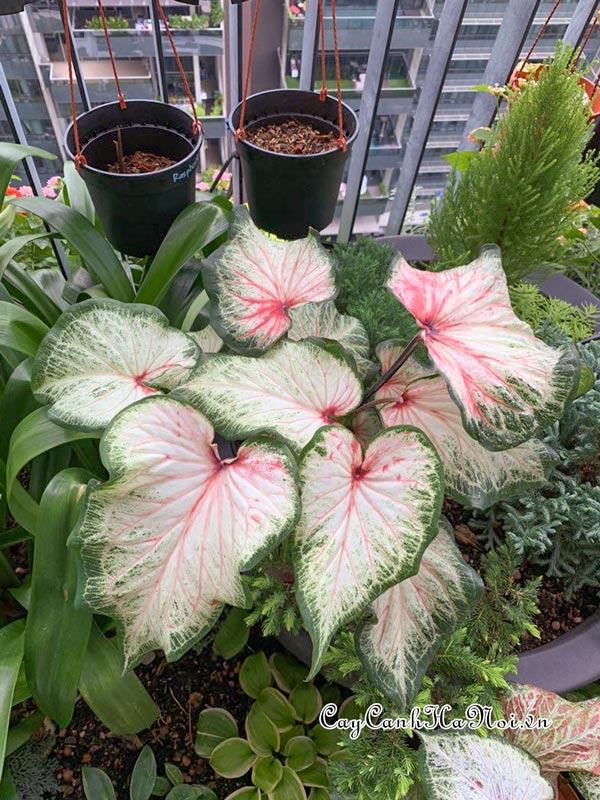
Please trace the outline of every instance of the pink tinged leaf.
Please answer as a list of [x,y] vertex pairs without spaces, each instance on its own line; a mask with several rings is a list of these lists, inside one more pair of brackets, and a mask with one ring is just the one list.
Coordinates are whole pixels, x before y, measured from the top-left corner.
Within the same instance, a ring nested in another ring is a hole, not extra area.
[[238,208],[230,239],[204,262],[203,269],[205,288],[211,300],[211,321],[217,332],[234,349],[259,351],[268,348],[286,333],[291,325],[290,310],[306,304],[332,299],[336,292],[332,260],[314,234],[300,240],[286,241],[276,239],[264,233],[253,224],[246,209]]
[[259,432],[271,432],[279,435],[298,451],[307,444],[318,429],[349,413],[359,405],[362,397],[362,386],[353,368],[336,345],[325,345],[313,340],[294,342],[284,340],[259,358],[236,355],[215,355],[200,363],[186,384],[177,390],[177,394],[196,406],[211,419],[219,433],[231,440],[241,439]]
[[541,776],[538,764],[530,755],[496,736],[492,735],[485,737],[473,733],[465,734],[446,733],[421,735],[422,743],[420,750],[420,777],[428,800],[554,800],[554,791],[550,783]]
[[37,353],[32,378],[32,389],[38,401],[50,404],[49,416],[64,426],[93,431],[104,428],[119,411],[141,399],[174,388],[189,375],[199,356],[195,343],[185,334],[170,327],[167,318],[155,307],[137,304],[126,304],[112,299],[95,299],[82,302],[63,313],[44,339]]
[[444,520],[437,536],[425,551],[417,574],[393,586],[376,599],[372,606],[376,619],[375,623],[365,623],[356,633],[357,650],[370,680],[401,709],[410,706],[420,688],[423,677],[440,645],[465,619],[479,599],[483,590],[483,584],[477,573],[466,564],[454,542],[453,533]]
[[295,535],[297,547],[295,559],[298,604],[305,624],[313,643],[312,676],[318,671],[324,653],[334,633],[390,586],[416,573],[424,550],[437,533],[443,492],[441,468],[437,455],[424,435],[417,430],[397,428],[384,431],[372,441],[364,455],[359,442],[347,428],[330,426],[320,430],[304,453],[301,461],[302,515]]
[[538,428],[548,425],[560,417],[578,379],[579,367],[577,356],[572,350],[554,350],[535,337],[530,327],[513,314],[498,248],[489,248],[477,259],[468,265],[438,273],[426,272],[411,268],[405,260],[399,259],[393,267],[388,287],[415,318],[421,330],[421,336],[432,360],[448,384],[452,396],[459,405],[466,430],[489,450],[501,450],[516,446],[530,438]]
[[506,716],[513,714],[519,719],[523,719],[528,715],[549,720],[551,724],[547,729],[535,730],[506,730],[506,736],[514,743],[526,750],[539,761],[543,774],[554,780],[558,773],[564,771],[586,771],[596,776],[600,776],[600,698],[576,703],[570,702],[551,692],[532,686],[517,686],[505,700],[504,710]]
[[[386,427],[397,425],[412,425],[424,431],[433,443],[443,463],[447,493],[460,503],[477,508],[487,508],[503,499],[528,491],[544,483],[552,463],[551,453],[540,440],[532,439],[517,447],[497,452],[490,451],[469,435],[464,427],[459,409],[451,397],[445,380],[433,371],[421,365],[413,357],[376,393],[376,399],[382,403],[377,406]],[[382,374],[394,363],[402,348],[394,343],[385,343],[378,348]]]
[[169,659],[176,659],[211,628],[225,603],[244,607],[245,597],[239,573],[253,566],[291,530],[299,512],[294,461],[284,445],[258,439],[245,442],[234,458],[221,459],[213,442],[214,432],[208,420],[193,408],[171,398],[161,397],[147,399],[123,411],[106,431],[101,442],[101,456],[111,479],[91,491],[82,525],[75,540],[81,548],[86,577],[84,598],[93,609],[113,615],[123,628],[126,658],[130,665],[150,649],[162,648]]

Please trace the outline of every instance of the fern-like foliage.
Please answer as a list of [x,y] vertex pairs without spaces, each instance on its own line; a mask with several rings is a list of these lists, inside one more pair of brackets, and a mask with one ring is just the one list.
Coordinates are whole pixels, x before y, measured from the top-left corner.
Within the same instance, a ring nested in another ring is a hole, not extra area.
[[580,341],[592,335],[599,310],[594,306],[576,307],[561,299],[545,297],[534,284],[526,282],[520,282],[509,287],[509,292],[512,306],[516,315],[536,330],[547,324],[555,326],[572,341]]
[[56,739],[52,736],[48,736],[41,739],[31,739],[8,757],[6,767],[13,781],[18,800],[43,800],[48,797],[57,797],[59,793],[59,786],[55,776],[56,771],[59,765],[57,760],[50,755]]
[[334,253],[337,262],[339,293],[335,303],[339,311],[357,318],[361,321],[367,332],[372,350],[380,343],[388,339],[398,339],[407,343],[416,333],[416,326],[413,318],[402,306],[386,287],[392,261],[398,255],[390,246],[377,244],[372,238],[360,237],[353,243],[335,246]]
[[504,267],[510,282],[516,282],[542,268],[562,270],[569,250],[564,239],[579,211],[575,205],[589,194],[598,181],[599,173],[593,155],[582,156],[591,133],[589,109],[578,81],[579,73],[570,69],[571,52],[559,46],[551,63],[540,72],[538,81],[530,80],[517,90],[508,90],[508,111],[500,115],[483,148],[461,160],[462,172],[453,171],[442,200],[435,206],[430,220],[429,239],[440,260],[434,268],[444,269],[467,263],[476,257],[483,244],[494,243],[501,247]]

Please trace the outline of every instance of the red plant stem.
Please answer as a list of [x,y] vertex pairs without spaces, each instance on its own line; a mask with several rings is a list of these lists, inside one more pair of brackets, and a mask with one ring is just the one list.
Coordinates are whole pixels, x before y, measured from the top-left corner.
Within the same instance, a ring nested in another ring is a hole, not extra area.
[[365,394],[363,400],[363,405],[373,397],[376,393],[403,365],[408,359],[422,340],[422,331],[419,331],[410,341],[402,352],[390,367],[381,377]]

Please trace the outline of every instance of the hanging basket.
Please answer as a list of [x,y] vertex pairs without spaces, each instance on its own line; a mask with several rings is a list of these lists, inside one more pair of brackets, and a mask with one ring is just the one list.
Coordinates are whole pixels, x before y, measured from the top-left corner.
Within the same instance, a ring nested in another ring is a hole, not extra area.
[[[195,200],[195,170],[203,137],[200,129],[194,129],[190,115],[181,109],[161,102],[144,100],[128,100],[125,109],[115,102],[99,106],[77,117],[82,154],[85,160],[79,172],[86,183],[107,238],[118,251],[137,257],[155,254],[169,228],[179,213]],[[120,131],[124,156],[139,151],[167,157],[175,161],[173,165],[153,172],[138,174],[122,174],[108,171],[107,166],[116,161],[115,142]],[[76,150],[73,123],[65,133],[65,146],[68,156],[76,162]]]
[[[293,239],[305,237],[309,229],[323,230],[333,219],[344,168],[353,142],[358,132],[358,122],[355,112],[347,105],[342,103],[342,118],[346,147],[311,155],[293,155],[270,152],[250,142],[245,138],[237,138],[237,146],[250,213],[256,225],[284,239]],[[305,122],[322,131],[338,134],[338,101],[329,95],[322,102],[318,93],[292,89],[279,89],[259,93],[247,97],[245,115],[245,130],[250,133],[255,126],[281,122],[291,117],[300,122]],[[228,121],[229,128],[234,135],[239,130],[242,104],[235,108]]]

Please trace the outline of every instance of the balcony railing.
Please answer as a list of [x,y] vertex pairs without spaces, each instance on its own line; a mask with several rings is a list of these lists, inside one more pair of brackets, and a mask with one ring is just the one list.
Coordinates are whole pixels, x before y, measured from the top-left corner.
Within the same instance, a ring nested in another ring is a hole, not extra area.
[[[456,44],[461,26],[481,14],[492,20],[493,4],[461,0],[446,0],[435,5],[437,20],[431,20],[433,4],[430,0],[405,0],[399,14],[400,0],[378,0],[375,13],[364,13],[356,5],[339,3],[341,36],[365,38],[357,49],[368,51],[368,62],[359,86],[345,87],[345,98],[360,114],[360,131],[353,148],[337,212],[336,237],[343,243],[365,224],[355,225],[359,204],[364,215],[385,221],[385,233],[393,237],[400,233],[416,188],[420,196],[439,192],[439,180],[450,168],[436,151],[471,147],[464,134],[475,127],[490,125],[497,110],[493,96],[471,91],[471,103],[465,99],[475,83],[504,84],[534,30],[548,13],[551,3],[538,0],[509,0],[497,20],[498,34],[490,41]],[[210,46],[225,54],[227,81],[226,103],[228,110],[240,102],[243,56],[249,25],[243,6],[226,0],[227,8],[224,30],[177,31],[177,44],[194,55]],[[105,59],[104,38],[91,30],[68,31],[77,44],[75,68],[82,108],[114,97],[114,88],[108,79],[93,74],[93,64]],[[151,31],[115,31],[112,38],[118,58],[139,57],[140,65],[151,56],[156,59],[157,86],[152,90],[162,99],[169,101],[163,37],[156,10],[156,0],[152,0],[153,26]],[[313,90],[317,67],[317,3],[308,1],[306,16],[292,27],[287,48],[300,53],[300,73],[296,82],[300,89]],[[0,97],[15,140],[23,144],[28,140],[22,122],[34,111],[35,101],[21,107],[21,117],[9,89],[8,78],[31,77],[32,63],[17,57],[0,66]],[[414,67],[408,87],[393,86],[385,79],[390,50],[401,49],[405,34],[412,48],[424,47],[428,56],[425,75],[419,74],[414,85]],[[563,40],[574,47],[580,42],[598,5],[598,0],[565,1],[558,19],[563,21]],[[378,115],[402,116],[410,111],[413,119],[408,134],[399,128],[390,139],[391,144],[374,144],[372,137]],[[365,193],[364,177],[366,169],[400,175],[393,193],[370,185]],[[43,68],[54,72],[49,76],[50,90],[59,104],[68,103],[68,87],[58,62]],[[218,139],[224,136],[224,117],[210,118],[205,121],[207,139]],[[460,62],[479,54],[482,49],[481,75],[475,69],[460,71]],[[32,159],[25,163],[32,188],[39,194],[42,188]],[[460,92],[460,102],[438,111],[441,96],[450,91]],[[237,170],[234,166],[234,200],[243,202],[243,187]],[[44,12],[36,22],[43,27],[52,17]],[[68,0],[79,5],[93,6],[92,0]],[[2,18],[2,28],[9,29],[10,18]],[[457,123],[451,127],[440,127],[441,122]],[[277,54],[280,40],[272,45]],[[331,20],[326,20],[328,38]]]

